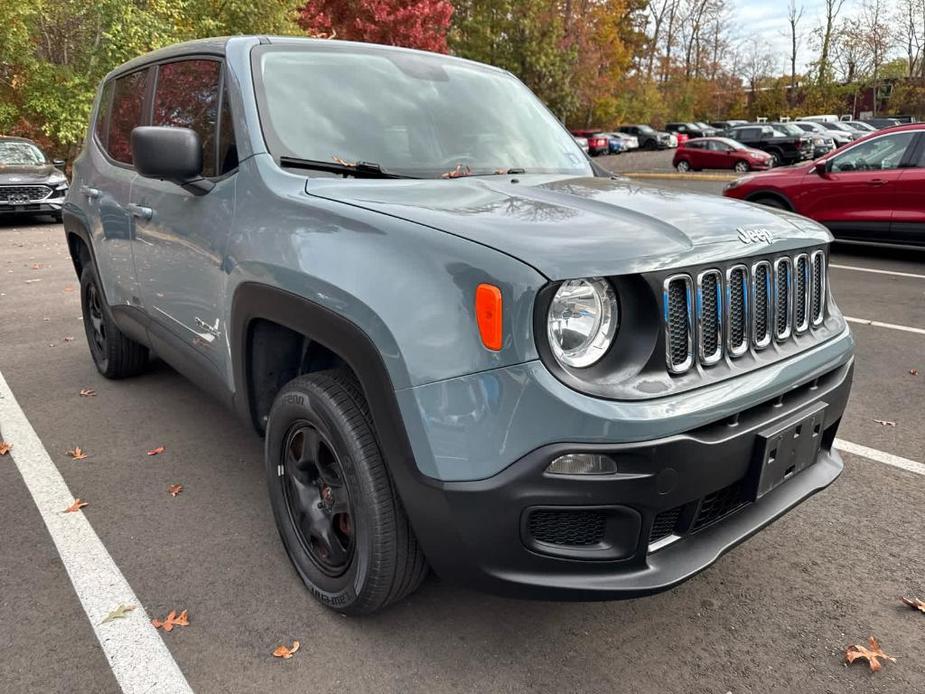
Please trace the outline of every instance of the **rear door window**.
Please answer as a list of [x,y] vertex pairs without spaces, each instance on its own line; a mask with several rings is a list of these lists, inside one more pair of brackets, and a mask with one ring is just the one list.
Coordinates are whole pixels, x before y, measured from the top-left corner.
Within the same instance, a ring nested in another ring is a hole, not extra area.
[[216,175],[216,131],[220,89],[221,62],[209,59],[190,59],[159,65],[154,98],[152,125],[189,128],[197,132],[201,139],[203,151],[203,177],[212,177]]
[[144,69],[115,79],[111,110],[109,121],[106,149],[110,156],[117,161],[132,165],[131,136],[132,129],[142,124],[149,69]]

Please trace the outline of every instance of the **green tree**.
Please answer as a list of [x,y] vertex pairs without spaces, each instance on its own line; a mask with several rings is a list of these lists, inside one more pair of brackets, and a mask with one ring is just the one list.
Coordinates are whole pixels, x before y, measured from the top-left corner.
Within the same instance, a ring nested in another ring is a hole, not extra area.
[[577,101],[572,82],[572,70],[576,60],[575,49],[564,47],[565,31],[564,19],[557,2],[550,0],[459,0],[454,3],[455,9],[449,37],[450,50],[456,55],[494,65],[509,70],[523,81],[559,116],[563,117],[575,109]]

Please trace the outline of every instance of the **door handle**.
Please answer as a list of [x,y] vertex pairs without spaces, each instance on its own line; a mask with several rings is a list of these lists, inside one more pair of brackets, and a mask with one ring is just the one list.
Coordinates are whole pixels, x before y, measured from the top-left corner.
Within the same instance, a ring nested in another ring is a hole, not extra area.
[[98,199],[101,195],[101,191],[98,189],[86,186],[81,186],[80,193],[89,199]]
[[867,180],[868,185],[875,186],[880,186],[884,185],[889,182],[885,179],[877,178]]
[[132,215],[147,221],[152,219],[154,212],[152,208],[131,203],[126,207]]

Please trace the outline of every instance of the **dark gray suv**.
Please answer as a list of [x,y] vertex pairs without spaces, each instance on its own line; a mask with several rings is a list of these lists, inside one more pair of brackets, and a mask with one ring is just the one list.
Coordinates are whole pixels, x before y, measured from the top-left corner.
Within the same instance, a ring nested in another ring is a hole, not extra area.
[[352,614],[375,611],[415,590],[429,569],[472,587],[519,596],[580,599],[626,598],[666,589],[686,579],[838,476],[843,465],[832,444],[850,389],[854,344],[826,283],[830,233],[809,219],[744,202],[646,188],[596,170],[562,125],[518,80],[505,71],[450,57],[382,46],[292,38],[235,37],[182,44],[141,57],[114,70],[102,83],[65,207],[65,232],[79,281],[90,354],[103,376],[122,379],[144,369],[151,351],[225,402],[265,438],[266,478],[280,536],[301,579],[324,605]]
[[68,182],[62,170],[66,162],[60,160],[50,160],[36,144],[28,139],[15,137],[0,137],[0,215],[24,214],[49,215],[56,221],[61,222],[64,199],[68,189]]

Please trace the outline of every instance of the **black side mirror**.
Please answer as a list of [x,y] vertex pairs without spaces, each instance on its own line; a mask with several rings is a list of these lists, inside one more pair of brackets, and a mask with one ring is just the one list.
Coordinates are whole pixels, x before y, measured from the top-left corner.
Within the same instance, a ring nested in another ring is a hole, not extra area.
[[141,176],[169,181],[178,185],[194,195],[204,195],[214,187],[214,183],[202,177],[202,145],[200,136],[192,129],[176,127],[152,126],[142,126],[132,129],[131,138],[134,168]]
[[818,160],[814,162],[813,170],[820,176],[824,178],[828,176],[829,170],[828,162],[824,160]]
[[64,168],[66,164],[65,160],[59,159],[55,159],[52,161],[52,165],[56,168]]

